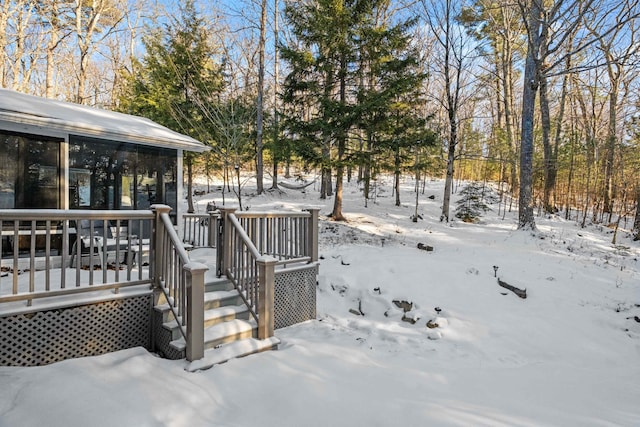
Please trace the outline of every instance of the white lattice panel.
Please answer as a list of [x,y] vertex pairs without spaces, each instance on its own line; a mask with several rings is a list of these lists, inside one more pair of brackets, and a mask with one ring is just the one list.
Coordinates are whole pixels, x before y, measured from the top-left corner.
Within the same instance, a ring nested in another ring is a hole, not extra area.
[[281,328],[316,318],[316,279],[318,270],[318,266],[314,264],[305,269],[280,270],[276,272],[275,283],[275,308],[274,319],[276,329]]
[[73,307],[0,317],[0,366],[32,366],[43,365],[71,358],[97,355],[137,346],[150,347],[150,312],[152,299],[150,294]]

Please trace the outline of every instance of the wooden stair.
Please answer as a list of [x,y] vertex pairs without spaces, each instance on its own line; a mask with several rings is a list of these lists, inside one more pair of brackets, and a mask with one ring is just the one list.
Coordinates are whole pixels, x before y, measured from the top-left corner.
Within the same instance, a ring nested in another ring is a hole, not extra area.
[[[277,338],[273,337],[263,340],[257,340],[257,325],[239,293],[228,279],[211,280],[205,285],[204,318],[204,341],[205,353],[204,358],[190,363],[186,369],[192,371],[210,368],[212,365],[223,363],[231,359],[245,356],[267,350],[277,349],[279,342]],[[173,351],[184,354],[186,343],[180,331],[178,323],[167,304],[155,306],[156,311],[161,311],[163,318],[162,328],[171,333],[171,339],[169,345]]]

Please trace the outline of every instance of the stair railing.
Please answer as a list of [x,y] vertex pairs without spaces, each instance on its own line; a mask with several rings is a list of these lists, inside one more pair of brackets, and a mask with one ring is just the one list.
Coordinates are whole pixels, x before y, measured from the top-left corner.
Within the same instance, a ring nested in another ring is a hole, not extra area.
[[275,272],[276,258],[261,255],[234,214],[228,211],[224,214],[224,256],[226,260],[223,268],[227,277],[232,281],[258,325],[258,339],[268,338],[274,335],[274,302]]
[[208,268],[205,264],[190,261],[182,241],[176,231],[169,215],[171,208],[165,205],[154,205],[150,207],[156,214],[155,240],[156,244],[155,259],[155,276],[156,304],[161,294],[164,296],[174,316],[180,327],[179,329],[186,343],[186,358],[190,361],[201,359],[204,355],[204,276]]
[[261,339],[273,336],[274,324],[274,305],[276,266],[284,267],[294,263],[308,263],[318,261],[318,208],[298,213],[267,213],[245,212],[236,213],[234,208],[221,208],[218,221],[217,270],[218,277],[226,275],[238,290],[258,324],[258,334]]

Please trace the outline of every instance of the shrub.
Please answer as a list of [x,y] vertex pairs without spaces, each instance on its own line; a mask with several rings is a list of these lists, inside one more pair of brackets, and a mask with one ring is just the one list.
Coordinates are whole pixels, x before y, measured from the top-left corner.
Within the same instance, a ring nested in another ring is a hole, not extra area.
[[471,182],[460,191],[460,197],[456,204],[457,204],[455,216],[465,222],[472,223],[478,223],[482,215],[482,214],[490,210],[484,200],[488,197],[491,201],[491,191],[482,184],[475,182]]

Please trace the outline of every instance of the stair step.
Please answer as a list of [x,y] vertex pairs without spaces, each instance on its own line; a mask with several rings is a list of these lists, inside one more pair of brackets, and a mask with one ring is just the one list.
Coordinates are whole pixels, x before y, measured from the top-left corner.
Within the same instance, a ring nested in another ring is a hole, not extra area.
[[[230,290],[225,290],[206,292],[204,297],[205,319],[205,327],[219,322],[236,318],[249,319],[249,312],[244,303],[237,290],[232,289]],[[177,322],[173,315],[170,305],[166,303],[157,305],[153,309],[163,314],[163,328],[170,330],[177,328]],[[219,321],[216,317],[220,317]]]
[[[257,325],[253,319],[248,321],[239,319],[235,319],[206,327],[204,333],[204,343],[205,349],[209,348],[213,348],[219,345],[246,338],[251,338],[257,330]],[[186,343],[183,337],[170,342],[170,345],[177,350],[181,351],[185,349]]]
[[226,344],[218,348],[205,350],[204,358],[199,360],[190,362],[185,370],[191,372],[207,369],[214,365],[223,363],[234,358],[238,358],[243,357],[260,352],[269,350],[276,349],[281,340],[275,337],[271,337],[263,340],[252,338],[245,339]]
[[174,318],[173,313],[171,310],[171,306],[167,303],[163,304],[159,304],[154,306],[154,310],[162,314],[163,318],[163,324],[171,322]]
[[238,319],[248,320],[250,316],[249,311],[245,305],[234,305],[232,306],[225,306],[212,309],[205,311],[204,320],[205,328],[216,324],[222,322]]
[[204,304],[205,310],[231,305],[238,305],[243,304],[241,297],[237,290],[233,289],[234,290],[226,290],[209,292],[205,293],[204,300]]
[[[248,320],[250,317],[250,311],[243,305],[236,305],[232,306],[227,306],[206,310],[204,314],[204,322],[205,328],[219,323],[237,319]],[[168,330],[173,330],[179,328],[178,320],[174,319],[163,323],[163,327]],[[178,336],[176,333],[176,339]]]
[[234,290],[234,285],[229,279],[225,278],[217,278],[214,280],[210,280],[205,283],[205,292],[224,291]]

